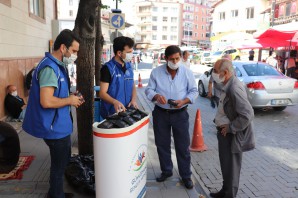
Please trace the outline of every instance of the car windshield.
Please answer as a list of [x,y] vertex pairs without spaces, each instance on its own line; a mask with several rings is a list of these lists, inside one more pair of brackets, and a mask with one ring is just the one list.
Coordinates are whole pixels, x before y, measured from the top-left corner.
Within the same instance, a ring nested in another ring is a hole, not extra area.
[[204,53],[203,56],[206,57],[210,56],[210,53]]
[[216,51],[218,52],[215,52],[212,54],[217,56],[222,54],[222,51]]
[[246,72],[248,76],[278,76],[281,74],[278,71],[271,66],[270,65],[262,64],[254,63],[256,64],[247,64],[243,65],[243,67]]

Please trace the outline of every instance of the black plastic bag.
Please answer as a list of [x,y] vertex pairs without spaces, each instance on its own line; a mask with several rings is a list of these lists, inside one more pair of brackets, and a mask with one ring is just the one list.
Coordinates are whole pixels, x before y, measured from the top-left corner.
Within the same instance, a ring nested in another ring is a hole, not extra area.
[[94,156],[92,155],[78,155],[71,157],[71,158],[67,167],[65,171],[65,176],[70,185],[72,186],[79,191],[82,192],[90,194],[95,194],[95,183],[94,162]]

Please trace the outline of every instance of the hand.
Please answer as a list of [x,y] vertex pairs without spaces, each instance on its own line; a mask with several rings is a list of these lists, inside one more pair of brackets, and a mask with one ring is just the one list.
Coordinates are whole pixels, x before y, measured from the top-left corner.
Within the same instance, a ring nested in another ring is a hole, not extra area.
[[70,101],[70,105],[75,106],[77,108],[85,102],[81,99],[82,96],[79,97],[74,95],[70,95],[69,97]]
[[28,106],[26,105],[24,105],[20,108],[23,110]]
[[221,134],[225,137],[228,132],[229,128],[229,125],[227,124],[223,125],[220,126],[221,130]]
[[174,107],[176,108],[181,108],[184,104],[185,106],[185,104],[184,100],[175,100],[174,102],[178,105],[176,106]]
[[161,104],[166,104],[167,102],[166,98],[164,96],[157,94],[155,97],[156,101]]
[[138,109],[138,106],[136,101],[135,100],[131,100],[131,101],[128,105],[128,107],[132,106],[133,107],[136,109]]
[[117,113],[122,111],[126,111],[126,110],[125,106],[120,102],[121,101],[115,100],[113,104],[114,106],[114,108]]
[[208,92],[207,98],[208,96],[209,100],[212,96],[212,92]]

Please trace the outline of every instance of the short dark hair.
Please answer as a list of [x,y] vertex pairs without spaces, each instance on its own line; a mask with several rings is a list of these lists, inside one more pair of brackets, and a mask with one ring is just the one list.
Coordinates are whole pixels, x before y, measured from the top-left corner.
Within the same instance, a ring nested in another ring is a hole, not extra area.
[[184,53],[182,54],[183,56],[189,51],[186,50],[182,52]]
[[61,31],[57,37],[54,43],[54,51],[58,50],[63,43],[68,49],[71,46],[74,40],[78,42],[79,43],[80,43],[80,39],[74,34],[74,32],[68,29],[65,29]]
[[114,54],[115,54],[119,51],[123,52],[122,51],[124,50],[125,46],[129,46],[127,47],[131,48],[134,46],[134,42],[133,39],[129,38],[130,37],[121,36],[116,38],[113,41],[113,46]]
[[174,45],[170,45],[172,46],[168,46],[165,50],[165,57],[168,57],[174,54],[179,53],[181,56],[181,51],[179,47]]

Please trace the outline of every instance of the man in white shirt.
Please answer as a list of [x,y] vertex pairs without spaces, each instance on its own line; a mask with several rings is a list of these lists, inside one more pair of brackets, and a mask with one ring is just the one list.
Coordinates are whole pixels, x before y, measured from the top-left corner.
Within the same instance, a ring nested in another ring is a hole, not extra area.
[[188,58],[190,55],[190,54],[186,49],[184,52],[183,50],[183,55],[182,62],[186,67],[190,68],[190,62]]

